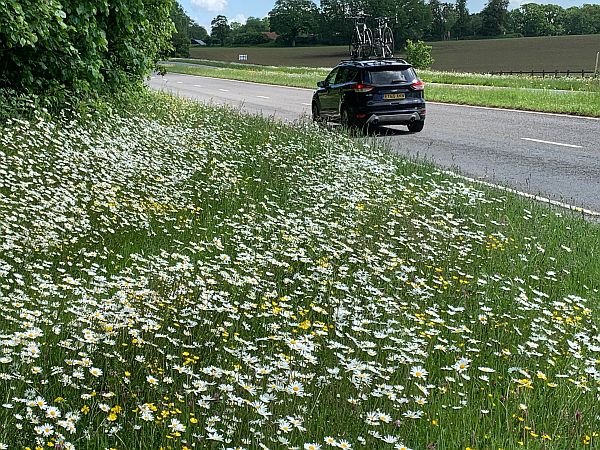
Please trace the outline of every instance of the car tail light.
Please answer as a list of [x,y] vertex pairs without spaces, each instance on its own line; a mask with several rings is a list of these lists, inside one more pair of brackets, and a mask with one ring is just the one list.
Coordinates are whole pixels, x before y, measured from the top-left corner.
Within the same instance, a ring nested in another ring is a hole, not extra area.
[[414,90],[415,90],[419,91],[424,90],[425,84],[425,83],[419,80],[411,84],[410,87]]
[[360,83],[356,84],[353,90],[356,92],[363,93],[369,92],[373,90],[374,88],[373,86]]

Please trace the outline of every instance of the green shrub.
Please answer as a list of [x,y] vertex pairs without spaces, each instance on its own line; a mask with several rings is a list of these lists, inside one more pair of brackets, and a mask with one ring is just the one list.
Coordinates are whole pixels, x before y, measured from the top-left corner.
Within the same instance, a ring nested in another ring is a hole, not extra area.
[[430,68],[434,61],[431,55],[432,47],[419,40],[415,43],[409,39],[406,43],[406,57],[409,63],[411,63],[415,68],[420,69]]
[[124,89],[124,85],[140,81],[153,67],[156,60],[162,52],[169,47],[173,26],[169,18],[171,0],[77,0],[18,1],[0,1],[0,88],[9,88],[19,92],[40,93],[67,97],[80,97],[93,92]]

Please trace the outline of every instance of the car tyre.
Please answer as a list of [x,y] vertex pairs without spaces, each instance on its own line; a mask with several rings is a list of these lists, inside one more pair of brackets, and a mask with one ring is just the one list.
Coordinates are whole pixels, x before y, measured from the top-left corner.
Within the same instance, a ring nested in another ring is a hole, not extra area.
[[418,120],[420,121],[415,121],[408,124],[408,130],[411,132],[419,132],[423,130],[424,126],[424,120]]
[[313,101],[312,106],[312,119],[314,123],[318,123],[319,124],[324,122],[324,119],[321,117],[319,108],[317,103]]
[[343,107],[340,112],[340,124],[345,128],[350,128],[354,125],[353,124],[350,118],[347,108]]

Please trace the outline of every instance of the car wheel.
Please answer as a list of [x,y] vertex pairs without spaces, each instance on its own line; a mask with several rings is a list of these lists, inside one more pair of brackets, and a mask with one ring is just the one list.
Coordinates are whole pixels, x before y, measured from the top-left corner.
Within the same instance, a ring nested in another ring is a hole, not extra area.
[[340,114],[340,121],[341,125],[345,128],[351,128],[353,124],[352,123],[347,109],[346,108],[342,108]]
[[411,132],[419,132],[423,130],[424,124],[424,120],[418,120],[420,121],[415,121],[408,124],[408,130]]
[[313,122],[317,123],[321,123],[324,121],[320,114],[319,108],[317,103],[313,101],[312,106],[312,118]]

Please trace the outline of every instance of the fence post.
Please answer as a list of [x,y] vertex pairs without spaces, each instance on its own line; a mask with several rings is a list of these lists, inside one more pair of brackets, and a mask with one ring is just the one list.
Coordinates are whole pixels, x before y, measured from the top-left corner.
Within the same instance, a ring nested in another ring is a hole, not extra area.
[[542,72],[542,78],[545,78],[545,69],[543,69]]
[[598,76],[598,66],[600,54],[600,52],[597,52],[596,59],[595,69],[594,73],[594,77]]

